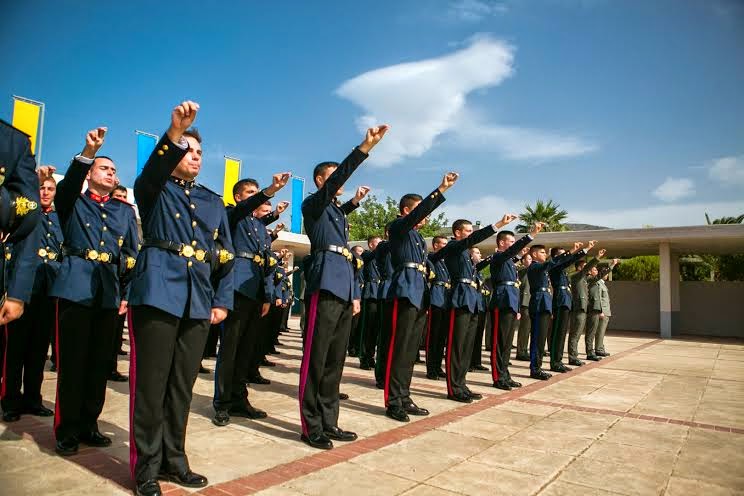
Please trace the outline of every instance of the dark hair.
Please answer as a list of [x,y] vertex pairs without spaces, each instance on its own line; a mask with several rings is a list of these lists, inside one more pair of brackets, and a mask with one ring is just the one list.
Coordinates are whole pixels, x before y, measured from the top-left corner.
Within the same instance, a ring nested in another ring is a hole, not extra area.
[[437,235],[432,238],[432,245],[439,240],[444,240],[446,244],[447,241],[447,239],[445,236],[441,236]]
[[127,188],[124,186],[120,184],[115,187],[112,192],[115,191],[121,191],[126,194],[128,194]]
[[50,181],[54,183],[56,186],[57,182],[52,175],[49,176],[45,177],[41,180],[40,181],[39,185],[42,186],[45,182]]
[[200,145],[202,142],[202,138],[197,128],[193,127],[192,127],[183,132],[183,136],[186,137],[190,137],[194,138]]
[[454,222],[452,226],[452,231],[454,235],[455,231],[463,229],[464,226],[468,225],[472,225],[472,222],[468,220],[464,219],[459,219]]
[[372,235],[367,238],[367,242],[370,243],[372,240],[377,239],[381,239],[381,236],[377,235]]
[[243,188],[248,185],[253,185],[257,188],[259,188],[259,183],[255,179],[249,178],[244,178],[235,183],[232,189],[233,196],[238,195]]
[[575,262],[574,266],[576,270],[580,270],[579,267],[587,262],[585,261],[587,260],[580,260],[576,262]]
[[496,236],[497,243],[504,239],[508,236],[514,236],[514,232],[507,230],[503,230],[498,232],[497,237]]
[[557,256],[559,251],[564,249],[560,247],[552,247],[550,251],[550,256],[551,258]]
[[422,196],[414,193],[409,193],[402,196],[399,203],[399,210],[402,214],[404,208],[413,208],[415,203],[422,201]]
[[314,179],[318,176],[323,174],[328,168],[337,167],[340,165],[335,162],[328,161],[326,162],[322,162],[316,165],[313,170],[313,179],[317,187],[317,181]]
[[97,159],[106,159],[114,163],[113,159],[111,157],[104,155],[97,155],[94,157],[94,161]]
[[535,244],[537,245],[532,245],[530,249],[530,253],[538,251],[546,248],[545,245],[539,244]]

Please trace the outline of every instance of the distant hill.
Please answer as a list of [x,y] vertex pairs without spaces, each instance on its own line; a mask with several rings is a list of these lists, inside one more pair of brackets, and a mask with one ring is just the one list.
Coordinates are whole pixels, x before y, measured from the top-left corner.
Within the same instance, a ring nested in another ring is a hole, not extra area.
[[577,223],[565,223],[565,225],[569,231],[576,231],[599,230],[606,230],[611,228],[606,227],[587,224]]

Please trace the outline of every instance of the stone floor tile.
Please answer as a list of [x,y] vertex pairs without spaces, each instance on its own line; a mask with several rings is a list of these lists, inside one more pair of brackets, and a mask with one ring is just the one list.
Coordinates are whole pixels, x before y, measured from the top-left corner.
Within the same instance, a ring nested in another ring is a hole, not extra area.
[[581,457],[569,465],[559,476],[559,480],[579,484],[586,484],[596,480],[603,490],[629,495],[646,494],[659,494],[666,485],[669,478],[668,473],[648,471],[639,476],[638,471],[633,468],[617,464],[604,462],[589,458]]
[[548,476],[537,476],[473,462],[465,461],[440,474],[426,481],[427,484],[454,492],[476,496],[493,496],[495,488],[498,488],[498,494],[519,495],[533,494],[549,480]]
[[349,494],[356,496],[368,495],[372,496],[397,495],[415,486],[415,482],[378,471],[370,470],[351,463],[343,463],[288,482],[284,486],[308,495]]

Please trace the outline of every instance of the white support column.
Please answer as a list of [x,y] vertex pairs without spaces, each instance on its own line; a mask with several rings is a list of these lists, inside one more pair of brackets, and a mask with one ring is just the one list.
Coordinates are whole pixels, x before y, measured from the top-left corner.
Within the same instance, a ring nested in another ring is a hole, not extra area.
[[676,333],[680,307],[679,294],[679,282],[680,276],[678,255],[672,253],[671,248],[669,243],[660,243],[659,247],[660,265],[660,278],[659,282],[660,294],[660,337],[665,338],[671,338]]

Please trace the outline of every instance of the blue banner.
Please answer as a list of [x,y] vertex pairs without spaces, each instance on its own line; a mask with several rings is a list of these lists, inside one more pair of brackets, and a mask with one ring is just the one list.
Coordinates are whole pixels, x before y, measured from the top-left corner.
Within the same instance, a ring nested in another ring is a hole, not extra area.
[[159,138],[155,135],[135,130],[137,138],[137,172],[136,176],[139,176],[146,163],[156,146]]
[[302,233],[302,218],[301,207],[304,196],[304,179],[299,177],[292,177],[291,206],[291,232],[296,233]]

